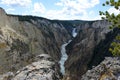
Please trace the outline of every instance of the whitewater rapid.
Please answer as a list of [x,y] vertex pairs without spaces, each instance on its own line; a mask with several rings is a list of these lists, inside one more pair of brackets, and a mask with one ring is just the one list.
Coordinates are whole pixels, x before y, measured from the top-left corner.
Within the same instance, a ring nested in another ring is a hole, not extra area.
[[60,62],[60,71],[64,76],[65,72],[65,69],[64,64],[68,57],[66,53],[66,51],[65,47],[66,47],[68,43],[66,43],[62,45],[61,48],[61,54],[62,54]]
[[[60,61],[59,60],[60,66],[60,71],[64,76],[65,72],[65,68],[64,64],[68,57],[68,55],[67,55],[65,47],[73,40],[69,40],[68,42],[63,44],[61,47],[61,56],[62,54]],[[76,37],[77,34],[76,29],[77,28],[73,28],[72,32],[72,36],[75,37]]]

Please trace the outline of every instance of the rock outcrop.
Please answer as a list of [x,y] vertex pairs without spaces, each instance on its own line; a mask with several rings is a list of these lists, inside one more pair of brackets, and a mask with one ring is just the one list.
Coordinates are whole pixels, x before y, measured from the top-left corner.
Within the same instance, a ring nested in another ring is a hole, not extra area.
[[91,70],[89,70],[83,75],[81,80],[119,80],[120,78],[120,58],[116,57],[112,58],[114,57],[107,57],[107,59],[106,57],[104,61],[103,61],[97,66]]
[[38,56],[37,55],[36,62],[34,62],[31,64],[25,67],[24,67],[15,73],[15,74],[11,72],[8,73],[0,76],[0,80],[60,80],[61,78],[60,72],[59,69],[59,64],[52,59],[48,54],[42,54]]

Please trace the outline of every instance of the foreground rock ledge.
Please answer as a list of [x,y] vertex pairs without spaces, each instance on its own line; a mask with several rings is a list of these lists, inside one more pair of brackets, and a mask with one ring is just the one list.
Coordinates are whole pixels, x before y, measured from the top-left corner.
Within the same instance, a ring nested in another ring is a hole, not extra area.
[[58,64],[54,61],[53,60],[49,55],[45,54],[40,54],[42,55],[39,55],[36,59],[37,62],[33,62],[33,63],[25,67],[18,71],[14,74],[11,72],[7,72],[9,73],[0,76],[0,80],[60,80],[60,74]]
[[104,58],[106,59],[102,62],[96,67],[91,70],[89,70],[86,72],[87,73],[83,75],[81,80],[120,80],[120,57],[113,57],[115,58],[111,57],[106,57],[108,58]]

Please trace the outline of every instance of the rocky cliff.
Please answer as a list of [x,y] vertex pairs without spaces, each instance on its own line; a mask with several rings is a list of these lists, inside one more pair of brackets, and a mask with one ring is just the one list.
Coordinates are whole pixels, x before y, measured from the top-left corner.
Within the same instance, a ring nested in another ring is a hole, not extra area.
[[114,57],[106,57],[108,58],[104,58],[106,59],[99,64],[99,65],[92,69],[87,71],[84,75],[83,75],[81,80],[119,80],[120,78],[120,58],[116,57],[112,58]]
[[104,20],[102,21],[95,21],[87,23],[80,25],[80,27],[77,27],[80,29],[78,34],[77,37],[74,38],[68,46],[67,44],[66,50],[67,48],[68,60],[67,60],[65,65],[66,69],[66,76],[70,77],[70,80],[81,80],[81,76],[89,69],[93,66],[95,66],[99,64],[103,59],[104,61],[105,56],[112,56],[110,52],[108,50],[112,41],[114,40],[116,35],[119,33],[120,33],[120,30],[119,29],[111,30],[111,32],[109,28],[110,24],[110,23]]
[[1,7],[0,10],[0,72],[1,74],[9,71],[13,71],[14,72],[23,67],[33,62],[34,61],[34,57],[40,54],[49,54],[55,61],[59,61],[60,57],[61,57],[60,48],[63,42],[64,42],[68,41],[71,37],[67,30],[66,29],[63,25],[64,24],[59,23],[55,21],[49,20],[44,18],[32,16],[24,16],[12,15],[6,14],[6,13]]
[[59,69],[59,64],[53,60],[51,56],[47,54],[41,54],[35,58],[36,61],[31,64],[26,66],[27,67],[24,67],[16,72],[17,73],[9,72],[5,74],[1,75],[0,76],[0,80],[60,80],[61,78],[60,72]]

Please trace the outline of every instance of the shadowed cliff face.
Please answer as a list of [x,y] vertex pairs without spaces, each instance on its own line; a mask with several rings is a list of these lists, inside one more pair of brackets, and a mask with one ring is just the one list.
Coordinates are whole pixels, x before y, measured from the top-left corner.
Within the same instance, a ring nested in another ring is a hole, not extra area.
[[67,48],[68,60],[67,60],[65,65],[66,69],[66,75],[70,77],[71,80],[80,80],[82,74],[83,75],[88,69],[89,68],[93,66],[93,65],[97,65],[103,60],[105,56],[111,56],[110,52],[108,50],[111,43],[115,37],[119,32],[119,30],[114,30],[117,32],[111,31],[110,33],[109,26],[111,24],[106,21],[95,21],[91,23],[85,23],[83,27],[81,24],[81,28],[79,27],[80,30],[77,36],[78,37],[75,37],[71,43],[67,45],[66,50]]
[[66,29],[63,25],[59,23],[59,25],[57,22],[53,21],[43,18],[28,16],[18,16],[10,15],[6,14],[4,10],[1,7],[0,9],[0,73],[2,73],[10,71],[15,71],[24,66],[28,64],[29,64],[34,61],[34,57],[40,54],[49,54],[55,61],[59,61],[61,55],[60,50],[60,48],[63,42],[68,41],[71,37],[67,30]]

